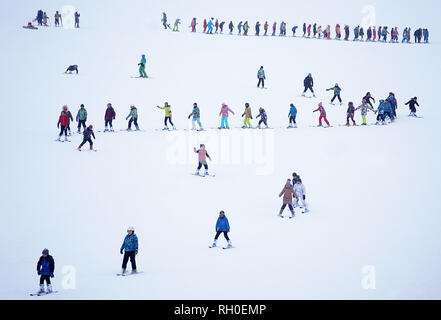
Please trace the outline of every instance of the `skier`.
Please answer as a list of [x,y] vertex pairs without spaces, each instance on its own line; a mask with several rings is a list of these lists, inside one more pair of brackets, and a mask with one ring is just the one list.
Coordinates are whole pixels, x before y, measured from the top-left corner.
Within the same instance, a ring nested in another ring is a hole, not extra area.
[[163,14],[163,18],[161,20],[162,24],[163,22],[164,29],[170,28],[169,24],[167,24],[167,16],[165,12],[161,13]]
[[345,25],[345,29],[344,27],[345,32],[345,36],[344,40],[348,41],[350,34],[350,30],[348,25]]
[[322,35],[322,26],[318,26],[317,31],[318,35],[318,39],[321,39]]
[[282,21],[280,29],[280,36],[286,36],[286,23]]
[[298,27],[299,26],[293,26],[292,29],[293,37],[295,37],[296,31]]
[[127,120],[130,118],[128,125],[127,131],[131,131],[131,125],[133,122],[137,131],[140,131],[137,120],[138,118],[137,108],[133,105],[131,105],[130,108],[130,112],[126,119]]
[[224,103],[222,103],[222,106],[220,111],[219,116],[223,116],[221,118],[221,126],[218,128],[221,129],[229,129],[228,117],[230,111],[234,116],[234,112]]
[[208,20],[204,19],[203,24],[203,33],[206,33],[207,27],[208,26],[207,21]]
[[336,39],[339,40],[340,40],[341,36],[341,29],[340,24],[337,24],[335,29],[336,33]]
[[78,70],[78,65],[71,65],[66,69],[65,73],[68,73],[69,71],[70,75],[73,71],[75,71],[77,75],[79,71]]
[[112,121],[115,119],[116,115],[111,103],[108,103],[107,106],[104,119],[105,119],[105,127],[104,132],[110,131],[107,129],[108,124],[110,126],[110,130],[111,132],[115,132],[114,131],[112,124]]
[[334,87],[325,90],[328,91],[332,90],[334,91],[334,95],[330,103],[333,104],[333,102],[337,97],[340,102],[340,105],[342,105],[342,100],[340,95],[341,89],[337,83],[336,83]]
[[390,92],[388,97],[387,99],[391,105],[392,109],[392,112],[395,119],[397,117],[396,110],[398,106],[397,99],[395,97],[394,93]]
[[225,247],[225,249],[229,248],[233,248],[232,247],[231,241],[228,236],[228,232],[230,232],[230,227],[229,222],[223,210],[219,212],[219,218],[217,219],[216,226],[216,234],[214,240],[214,241],[211,247],[216,247],[217,245],[217,241],[221,233],[223,233],[225,238],[226,239],[228,243],[227,247]]
[[176,130],[176,128],[173,123],[172,120],[172,115],[171,106],[167,103],[169,102],[165,102],[164,105],[164,107],[157,106],[157,108],[164,110],[165,114],[164,121],[164,126],[163,130],[169,130],[167,123],[167,120],[172,126],[173,130]]
[[229,33],[230,35],[234,32],[233,31],[234,26],[232,21],[230,21],[229,25],[229,29],[230,31]]
[[246,21],[243,26],[244,34],[242,35],[247,36],[248,36],[248,32],[249,28],[248,21]]
[[304,91],[302,95],[304,97],[308,89],[313,93],[313,97],[316,97],[314,92],[313,89],[313,80],[312,75],[310,72],[307,77],[304,80],[304,87],[305,87]]
[[379,106],[375,112],[377,113],[376,124],[377,125],[379,125],[381,120],[381,124],[384,125],[385,125],[385,114],[384,116],[385,109],[384,104],[384,100],[380,100]]
[[265,21],[264,26],[264,36],[267,36],[268,29],[269,25],[267,21]]
[[220,34],[223,34],[223,29],[225,22],[226,21],[222,21],[219,25],[220,30]]
[[245,103],[245,109],[243,114],[242,115],[243,118],[245,115],[244,121],[244,125],[242,127],[243,129],[247,128],[251,128],[252,127],[251,124],[250,119],[252,119],[251,107],[250,107],[249,103]]
[[310,23],[307,28],[307,37],[310,38],[311,34],[311,29],[312,27]]
[[206,159],[208,158],[211,162],[211,158],[205,148],[205,146],[204,144],[200,144],[200,148],[198,150],[195,148],[194,147],[194,152],[198,154],[198,166],[195,175],[200,175],[200,173],[199,172],[202,167],[203,165],[205,169],[205,172],[203,176],[209,175],[208,170],[208,165]]
[[367,92],[365,96],[364,96],[362,100],[366,100],[367,104],[368,103],[372,108],[373,106],[371,102],[371,99],[374,103],[376,102],[374,98],[372,97],[370,92]]
[[257,73],[258,82],[257,86],[259,89],[260,85],[261,83],[262,85],[262,89],[264,89],[264,81],[266,78],[265,73],[263,67],[264,66],[261,66]]
[[46,12],[43,13],[43,18],[42,22],[44,26],[48,26],[48,19],[49,19]]
[[140,63],[138,63],[139,69],[140,78],[146,78],[148,77],[145,70],[146,66],[146,59],[145,54],[142,54],[142,57]]
[[423,31],[424,42],[427,43],[429,42],[429,32],[427,28],[424,28]]
[[297,183],[298,180],[300,180],[300,177],[297,173],[293,172],[292,177],[293,177],[292,180],[293,186],[296,182]]
[[181,24],[180,19],[181,18],[177,18],[175,21],[174,26],[172,30],[172,31],[177,32],[175,31],[179,31],[179,24]]
[[377,31],[378,37],[378,41],[381,41],[382,32],[382,28],[380,25],[378,28],[378,33]]
[[54,21],[55,27],[59,27],[60,25],[60,21],[62,26],[62,17],[60,13],[58,12],[60,11],[56,11],[55,15],[54,16],[55,20]]
[[303,31],[303,37],[306,37],[307,27],[305,22],[303,25],[303,29],[302,27]]
[[96,139],[93,131],[93,127],[94,126],[90,125],[83,131],[83,140],[81,144],[79,145],[78,150],[81,150],[82,146],[87,142],[89,142],[90,148],[90,150],[93,150],[93,142],[91,138]]
[[372,31],[373,35],[372,41],[376,41],[377,35],[376,27],[374,26]]
[[288,128],[297,128],[296,119],[297,109],[294,104],[291,103],[290,106],[290,108],[288,116],[289,120],[289,124]]
[[296,208],[299,204],[299,201],[301,201],[302,205],[302,207],[306,210],[302,211],[303,214],[309,212],[308,207],[306,201],[306,193],[305,188],[300,178],[298,178],[294,184],[293,186],[294,192],[296,195],[296,201],[295,206]]
[[85,109],[84,104],[81,104],[76,116],[76,120],[78,123],[78,133],[81,133],[81,126],[83,126],[83,129],[86,129],[87,114],[87,110]]
[[38,10],[37,15],[35,19],[32,21],[37,21],[37,23],[40,27],[42,24],[43,16],[43,12],[42,10]]
[[261,124],[264,123],[265,127],[268,128],[267,121],[267,115],[265,110],[261,107],[259,109],[259,115],[256,116],[256,119],[260,117],[260,119],[258,123],[258,127],[259,129],[261,128]]
[[261,25],[259,21],[257,23],[256,21],[255,30],[255,35],[258,36],[259,36],[260,32],[260,27]]
[[319,119],[319,123],[318,127],[322,127],[322,118],[325,121],[329,128],[330,125],[328,121],[326,116],[326,112],[323,106],[322,107],[322,102],[320,102],[317,109],[313,110],[313,112],[315,112],[319,111],[320,113]]
[[208,27],[208,29],[206,33],[208,34],[212,34],[213,32],[214,21],[213,23],[214,18],[212,17],[209,21],[207,25]]
[[63,106],[62,111],[59,117],[58,123],[57,124],[57,128],[60,128],[60,124],[61,125],[61,129],[59,135],[57,139],[57,141],[61,141],[61,138],[64,133],[65,138],[64,141],[68,141],[67,134],[67,129],[69,125],[69,119],[67,113],[67,105]]
[[218,19],[216,19],[215,24],[215,34],[219,33],[218,32],[219,24]]
[[275,36],[276,32],[277,22],[274,22],[272,28],[272,32],[271,36]]
[[356,123],[354,119],[355,109],[353,102],[349,102],[348,104],[347,115],[347,119],[346,126],[349,126],[349,120],[352,120],[353,126],[356,126]]
[[389,118],[392,123],[395,119],[392,111],[392,107],[389,101],[387,99],[383,101],[384,109],[384,118],[385,120],[387,116]]
[[80,28],[79,23],[80,14],[79,12],[75,12],[74,16],[75,18],[75,28]]
[[372,106],[368,104],[366,100],[363,99],[361,105],[354,110],[356,111],[360,109],[361,110],[362,122],[363,120],[362,125],[365,126],[367,125],[367,121],[366,117],[369,110],[373,112],[375,112]]
[[382,32],[383,40],[385,43],[387,40],[387,36],[389,33],[390,32],[386,29],[389,27],[385,26],[382,28]]
[[196,102],[193,105],[193,109],[189,116],[188,115],[188,119],[192,118],[192,130],[196,130],[195,122],[197,122],[199,127],[199,131],[202,131],[203,129],[200,119],[200,110]]
[[416,109],[415,105],[419,107],[419,105],[417,101],[417,97],[414,97],[406,103],[405,104],[405,105],[409,105],[410,112],[409,116],[417,117],[416,113]]
[[367,37],[366,41],[371,41],[372,37],[372,29],[370,26],[367,30]]
[[291,179],[288,179],[284,187],[281,192],[280,191],[279,197],[283,197],[283,203],[278,216],[282,218],[283,218],[283,212],[287,205],[288,205],[290,212],[291,210],[291,215],[290,219],[294,217],[295,215],[293,205],[293,198],[297,198],[297,196],[291,183]]
[[196,17],[194,17],[191,22],[190,28],[191,26],[192,30],[191,32],[196,32],[196,27],[197,23],[196,21]]
[[238,35],[241,35],[242,29],[243,24],[241,20],[237,26],[238,30]]
[[65,106],[65,110],[66,114],[68,117],[68,127],[67,125],[68,136],[71,136],[70,122],[72,121],[73,123],[73,118],[72,114],[68,108],[69,107]]
[[49,249],[43,249],[42,254],[38,261],[37,266],[37,273],[40,277],[40,289],[38,294],[42,294],[45,293],[44,288],[44,282],[46,282],[47,288],[47,293],[49,294],[53,292],[52,286],[50,278],[54,278],[55,263],[53,257],[49,253]]
[[135,232],[134,227],[128,227],[127,234],[124,239],[122,245],[120,249],[120,254],[124,254],[122,265],[121,275],[126,275],[126,269],[129,258],[131,263],[132,269],[132,274],[137,273],[137,269],[136,264],[135,257],[138,253],[138,238]]
[[361,37],[361,41],[363,41],[364,34],[364,30],[362,26],[359,31],[359,36]]
[[358,41],[359,31],[360,27],[358,25],[355,29],[354,27],[354,40],[352,41]]

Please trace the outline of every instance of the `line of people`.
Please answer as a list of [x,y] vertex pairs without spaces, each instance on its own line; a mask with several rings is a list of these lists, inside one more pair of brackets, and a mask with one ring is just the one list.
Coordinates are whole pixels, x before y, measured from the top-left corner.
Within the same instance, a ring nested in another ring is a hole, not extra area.
[[[33,22],[37,21],[37,25],[40,26],[49,26],[49,18],[47,14],[47,13],[40,9],[39,11],[38,9],[37,15]],[[54,15],[54,26],[57,27],[63,26],[62,16],[59,11],[56,11]],[[80,28],[80,14],[77,10],[74,14],[75,24],[75,28]],[[33,26],[29,21],[28,25],[28,27],[30,23]]]

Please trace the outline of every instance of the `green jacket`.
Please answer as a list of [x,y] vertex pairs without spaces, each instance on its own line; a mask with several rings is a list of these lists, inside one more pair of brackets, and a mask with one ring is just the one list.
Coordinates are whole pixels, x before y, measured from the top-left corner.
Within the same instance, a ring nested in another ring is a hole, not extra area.
[[137,112],[137,108],[133,108],[133,110],[132,108],[129,114],[126,118],[127,120],[130,117],[136,119],[138,116]]
[[76,116],[76,121],[83,120],[87,120],[87,110],[84,108],[80,108]]
[[171,107],[170,105],[166,107],[159,107],[159,108],[164,110],[165,111],[165,115],[166,117],[170,117],[172,116]]

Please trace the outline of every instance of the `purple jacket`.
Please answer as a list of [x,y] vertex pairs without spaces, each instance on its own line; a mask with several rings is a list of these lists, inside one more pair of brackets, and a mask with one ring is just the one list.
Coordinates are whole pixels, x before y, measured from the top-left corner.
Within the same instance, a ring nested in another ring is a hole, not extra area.
[[323,106],[320,106],[315,110],[313,112],[319,111],[320,112],[320,116],[326,116],[326,112]]
[[113,107],[109,107],[106,109],[105,116],[105,120],[111,120],[115,119],[115,117],[116,115],[114,110]]
[[230,112],[234,114],[234,113],[227,105],[223,105],[220,112],[220,115],[222,115],[222,117],[228,117],[229,113]]

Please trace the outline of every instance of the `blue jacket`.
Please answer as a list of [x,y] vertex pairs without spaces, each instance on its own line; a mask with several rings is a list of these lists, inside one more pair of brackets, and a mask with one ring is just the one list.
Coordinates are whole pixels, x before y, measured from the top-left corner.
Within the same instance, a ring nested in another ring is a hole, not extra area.
[[295,106],[291,107],[290,106],[289,116],[296,116],[297,112],[297,110]]
[[214,24],[212,21],[213,20],[209,20],[208,24],[206,25],[210,28],[212,28]]
[[133,232],[131,236],[127,234],[124,239],[123,243],[121,247],[121,250],[125,249],[126,252],[132,252],[138,250],[138,239],[137,237]]
[[216,231],[227,232],[231,231],[230,230],[230,228],[228,220],[225,215],[224,218],[219,217],[216,223]]
[[[392,108],[391,104],[386,101],[383,101],[384,111],[386,113],[390,113],[392,112]],[[381,105],[381,100],[380,103]]]
[[380,114],[384,114],[385,110],[385,104],[383,100],[380,100],[380,104],[377,109],[377,113]]
[[256,116],[256,118],[261,117],[262,120],[265,121],[267,120],[267,116],[265,110],[263,109],[261,110],[259,110],[259,115]]
[[48,276],[52,274],[53,274],[55,266],[53,257],[50,255],[49,254],[46,258],[42,256],[40,258],[37,264],[37,271],[42,273],[40,274],[42,275]]

